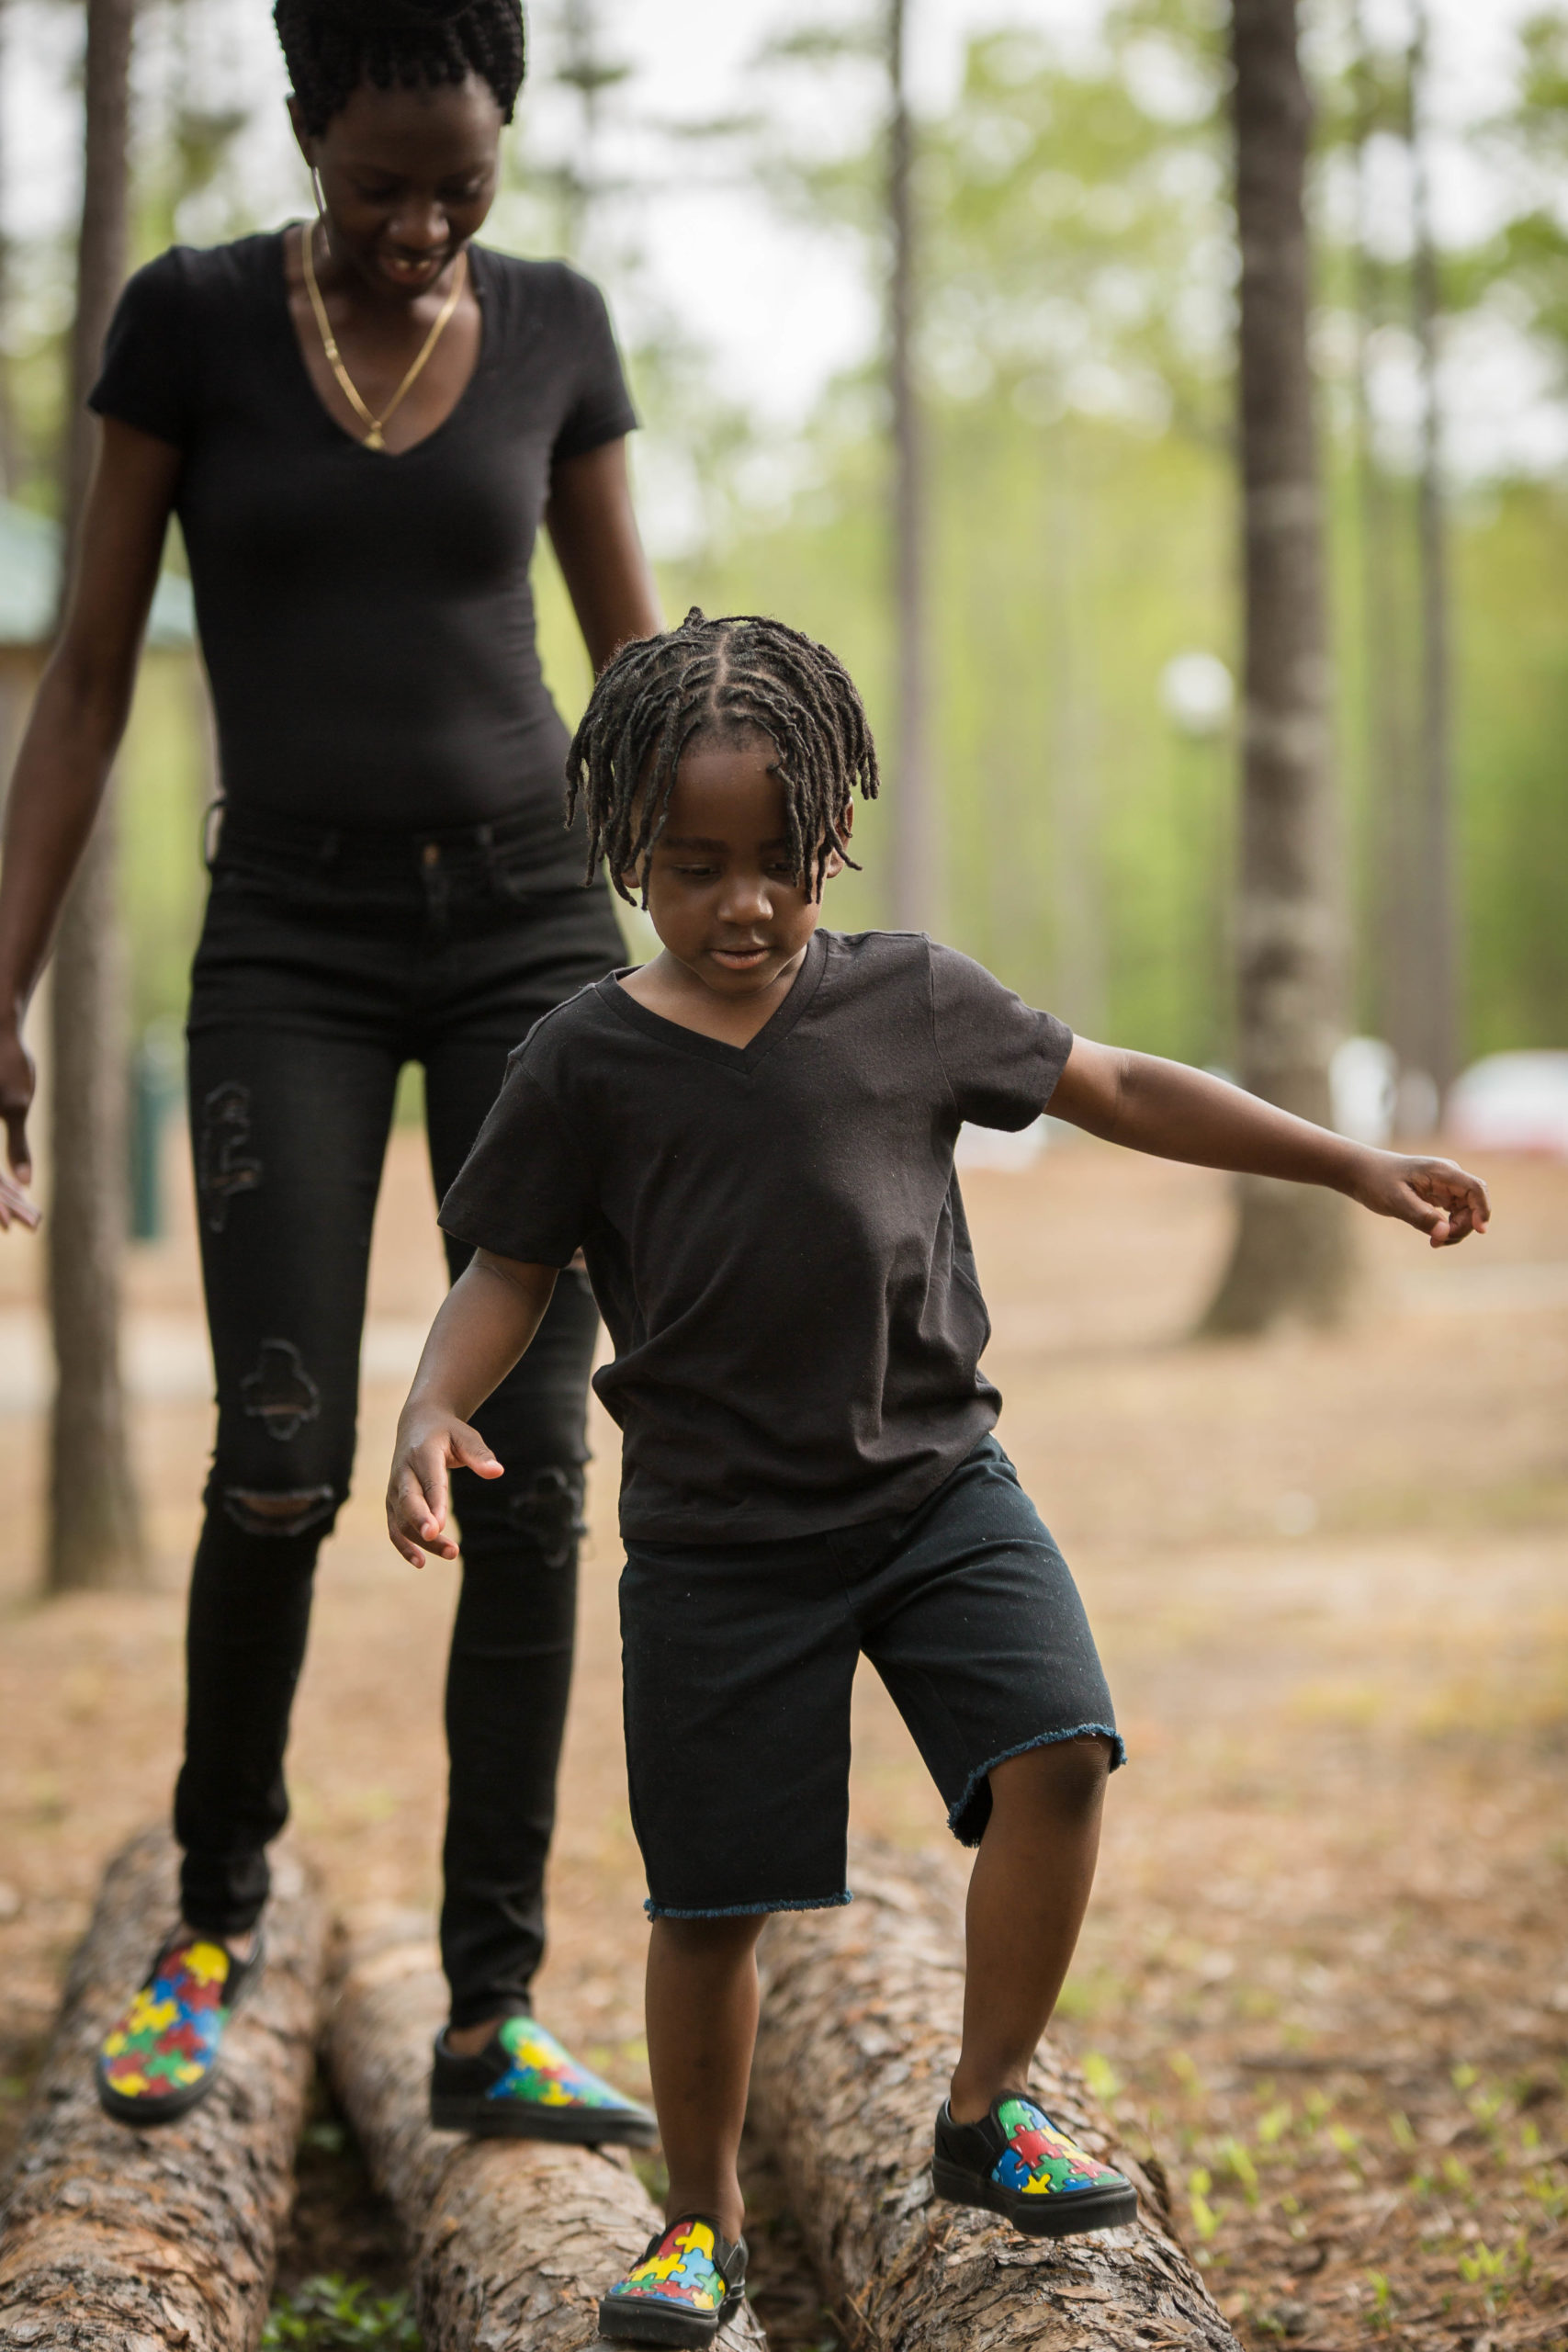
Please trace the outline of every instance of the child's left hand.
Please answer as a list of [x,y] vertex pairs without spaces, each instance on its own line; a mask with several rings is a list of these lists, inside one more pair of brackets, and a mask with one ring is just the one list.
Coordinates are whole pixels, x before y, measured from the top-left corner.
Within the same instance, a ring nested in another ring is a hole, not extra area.
[[1484,1234],[1491,1212],[1485,1183],[1446,1159],[1404,1156],[1369,1148],[1359,1156],[1349,1190],[1353,1198],[1375,1213],[1401,1219],[1427,1234],[1433,1249],[1453,1246],[1472,1233]]

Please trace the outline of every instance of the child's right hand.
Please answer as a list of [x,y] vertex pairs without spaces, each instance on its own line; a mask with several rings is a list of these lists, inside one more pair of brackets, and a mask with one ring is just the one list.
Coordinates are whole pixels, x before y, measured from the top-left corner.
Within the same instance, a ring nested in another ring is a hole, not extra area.
[[503,1467],[475,1429],[449,1411],[417,1405],[411,1399],[400,1422],[387,1495],[388,1534],[398,1552],[413,1566],[423,1567],[424,1552],[453,1561],[457,1557],[458,1546],[446,1532],[449,1501],[448,1471],[462,1466],[489,1480],[503,1476]]

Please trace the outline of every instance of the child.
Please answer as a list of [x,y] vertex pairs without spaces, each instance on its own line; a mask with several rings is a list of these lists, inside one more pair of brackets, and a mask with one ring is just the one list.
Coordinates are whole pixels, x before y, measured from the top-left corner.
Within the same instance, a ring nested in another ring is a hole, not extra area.
[[446,1528],[449,1470],[503,1475],[469,1420],[529,1343],[562,1269],[581,1247],[615,1350],[594,1385],[624,1432],[622,1614],[631,1812],[649,1875],[649,2060],[670,2181],[669,2224],[601,2306],[604,2335],[653,2345],[705,2345],[740,2295],[746,2264],[736,2165],[757,2015],[754,1942],[768,1913],[843,1904],[851,1680],[863,1650],[881,1672],[941,1789],[954,1834],[979,1850],[969,1886],[964,2041],[934,2138],[936,2193],[1058,2236],[1133,2220],[1132,2185],[1080,2151],[1027,2094],[1028,2071],[1070,1961],[1093,1877],[1103,1784],[1123,1755],[1090,1632],[1066,1567],[992,1433],[1000,1399],[977,1366],[989,1332],[952,1164],[962,1122],[1021,1130],[1045,1107],[1096,1135],[1178,1159],[1330,1185],[1448,1245],[1486,1224],[1484,1188],[1446,1160],[1404,1159],[1344,1140],[1190,1069],[1078,1040],[967,959],[919,935],[819,932],[821,888],[848,864],[854,789],[875,794],[875,753],[855,687],[828,650],[772,620],[707,620],[694,610],[677,631],[626,646],[601,676],[571,753],[570,787],[625,897],[639,892],[663,947],[655,961],[590,987],[535,1025],[441,1214],[444,1227],[478,1252],[438,1315],[400,1422],[387,1504],[391,1538],[405,1558],[457,1555]]

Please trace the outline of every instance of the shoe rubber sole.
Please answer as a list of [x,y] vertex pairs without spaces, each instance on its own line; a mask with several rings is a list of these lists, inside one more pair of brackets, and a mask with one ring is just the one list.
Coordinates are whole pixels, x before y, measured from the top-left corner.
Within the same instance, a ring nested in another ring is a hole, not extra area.
[[739,2306],[742,2295],[731,2291],[718,2313],[704,2314],[673,2307],[657,2308],[647,2298],[607,2296],[600,2302],[598,2322],[602,2336],[636,2346],[698,2347],[710,2346],[724,2324]]
[[198,2084],[166,2094],[155,2100],[118,2093],[99,2075],[96,2079],[100,2107],[113,2119],[139,2128],[152,2128],[176,2120],[188,2113],[207,2097],[218,2079],[219,2063],[215,2063]]
[[956,2204],[997,2211],[1025,2234],[1051,2237],[1064,2237],[1114,2228],[1136,2221],[1138,2211],[1136,2191],[1131,2187],[1032,2195],[1010,2189],[993,2180],[937,2158],[932,2164],[932,2181],[936,2196]]
[[647,2147],[657,2144],[658,2128],[654,2120],[631,2110],[547,2108],[518,2101],[502,2101],[470,2094],[432,2095],[430,2105],[431,2128],[477,2137],[519,2138],[582,2145],[622,2145]]

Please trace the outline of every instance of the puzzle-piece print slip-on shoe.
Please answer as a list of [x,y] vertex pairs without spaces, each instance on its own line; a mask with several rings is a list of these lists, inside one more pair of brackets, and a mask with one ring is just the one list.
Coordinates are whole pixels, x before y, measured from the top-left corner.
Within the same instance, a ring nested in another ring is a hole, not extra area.
[[209,2090],[217,2074],[225,2032],[235,2007],[260,1975],[263,1955],[260,1937],[250,1958],[240,1960],[220,1939],[178,1930],[161,1948],[145,1980],[100,2046],[96,2068],[99,2101],[111,2117],[137,2126],[172,2120],[189,2111]]
[[732,2244],[722,2237],[709,2218],[694,2214],[671,2222],[652,2238],[640,2262],[600,2301],[599,2324],[601,2335],[617,2342],[653,2346],[707,2346],[743,2298],[747,2255],[744,2238]]
[[654,2116],[579,2064],[532,2016],[517,2015],[505,2018],[490,2042],[474,2056],[463,2057],[449,2049],[445,2031],[435,2039],[430,2111],[433,2128],[480,2136],[512,2136],[584,2144],[654,2145],[659,2132]]
[[1032,2100],[1010,2096],[995,2101],[987,2116],[970,2125],[956,2124],[945,2101],[937,2118],[932,2177],[935,2194],[950,2202],[997,2211],[1026,2233],[1059,2237],[1119,2226],[1137,2219],[1137,2194],[1127,2177],[1089,2155]]

